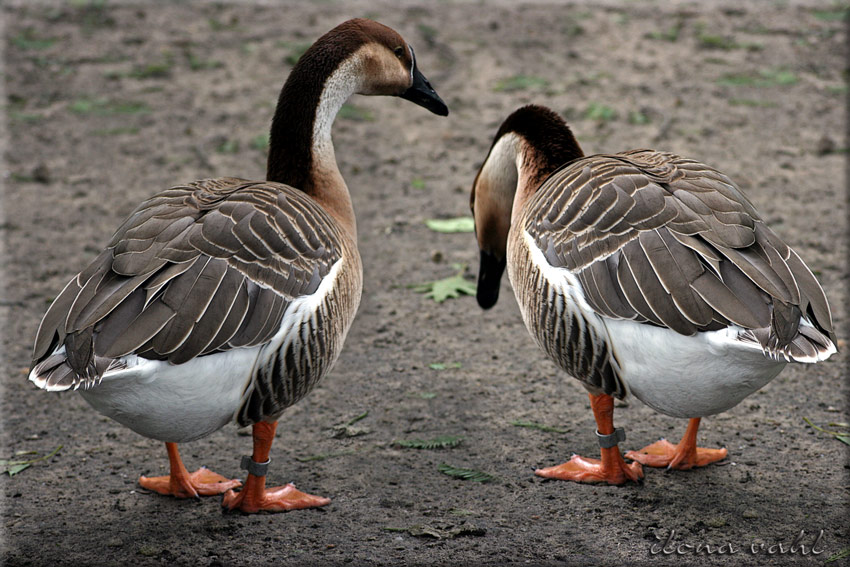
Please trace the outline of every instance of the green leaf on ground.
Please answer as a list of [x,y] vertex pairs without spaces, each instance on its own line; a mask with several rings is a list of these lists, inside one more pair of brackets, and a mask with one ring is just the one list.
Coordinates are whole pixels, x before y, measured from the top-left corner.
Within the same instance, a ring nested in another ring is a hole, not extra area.
[[218,153],[233,154],[238,152],[240,145],[238,140],[225,140],[216,150]]
[[352,425],[357,422],[365,418],[369,415],[369,411],[367,409],[366,411],[356,416],[347,422],[346,421],[346,425]]
[[[814,429],[821,432],[832,436],[839,441],[845,444],[850,445],[850,433],[846,432],[833,431],[825,429],[813,424],[807,417],[803,417],[803,420],[810,426]],[[846,424],[834,423],[830,423],[831,426],[846,427]]]
[[630,111],[628,118],[629,123],[635,125],[639,125],[648,124],[650,121],[649,117],[645,114],[639,111]]
[[41,50],[49,48],[56,42],[56,38],[41,37],[37,36],[32,28],[28,28],[12,39],[12,43],[17,47],[24,50]]
[[170,77],[173,64],[173,59],[170,55],[166,55],[162,61],[158,61],[135,67],[126,76],[137,79],[160,78]]
[[678,39],[683,26],[682,22],[678,22],[673,26],[664,31],[654,31],[645,35],[648,39],[659,40],[671,42],[676,42]]
[[436,232],[447,233],[470,233],[474,232],[474,218],[468,216],[446,219],[426,219],[425,223],[428,228]]
[[[64,447],[61,445],[48,454],[34,459],[26,460],[15,459],[13,460],[6,460],[0,459],[0,474],[7,473],[11,477],[30,467],[34,463],[51,458],[59,452]],[[18,452],[15,456],[20,456],[28,454],[38,454],[34,451]]]
[[712,34],[707,32],[704,24],[697,25],[697,37],[700,47],[704,48],[724,50],[745,49],[752,51],[757,51],[762,50],[764,46],[762,44],[753,42],[738,42],[733,38],[721,35]]
[[73,100],[69,105],[69,110],[76,114],[87,114],[106,115],[147,113],[151,110],[149,106],[143,102],[123,101],[112,101],[100,98],[96,99],[84,98]]
[[474,295],[477,289],[476,284],[468,281],[463,277],[465,265],[455,264],[454,267],[460,271],[454,276],[421,284],[414,284],[410,286],[416,293],[423,293],[428,297],[432,298],[435,302],[440,303],[449,298],[458,298],[462,295]]
[[395,440],[394,443],[402,447],[417,449],[442,449],[455,447],[463,441],[463,437],[453,436],[440,436],[433,439],[426,440],[418,439],[409,439]]
[[113,136],[125,134],[136,134],[140,131],[138,127],[128,126],[120,127],[104,129],[99,129],[92,131],[92,134],[98,136]]
[[302,56],[313,43],[307,42],[290,42],[284,41],[278,43],[278,45],[289,49],[289,53],[284,58],[287,63],[294,66]]
[[732,98],[728,100],[729,104],[733,106],[741,106],[758,107],[765,108],[774,107],[778,106],[776,102],[766,100],[762,100],[742,98]]
[[617,112],[612,108],[600,103],[592,102],[585,112],[585,116],[589,119],[603,122],[612,120],[617,117]]
[[251,148],[261,151],[267,151],[270,144],[270,140],[269,133],[264,133],[258,135],[253,138],[250,143]]
[[468,480],[474,482],[480,482],[482,483],[491,481],[497,478],[493,475],[485,472],[472,469],[462,468],[452,466],[445,463],[443,463],[438,466],[437,470],[443,474],[463,480]]
[[433,27],[423,23],[418,23],[417,28],[422,35],[426,42],[428,46],[433,46],[433,45],[438,34],[438,30]]
[[458,362],[454,362],[452,363],[432,363],[428,365],[429,368],[435,370],[458,369],[462,367],[462,363]]
[[850,547],[843,549],[825,560],[825,565],[844,558],[850,556]]
[[354,424],[368,416],[369,412],[368,410],[344,423],[333,426],[331,433],[332,438],[346,438],[355,437],[371,433],[370,428],[360,427],[355,427]]
[[451,277],[419,285],[414,288],[418,293],[425,293],[426,297],[432,298],[435,302],[440,303],[450,298],[458,298],[462,295],[474,295],[477,290],[476,285],[468,281],[460,274]]
[[829,10],[816,10],[812,11],[812,15],[817,19],[828,22],[833,21],[843,21],[848,19],[848,14],[850,13],[850,9],[844,8],[845,9]]
[[188,63],[190,70],[194,71],[198,71],[223,67],[224,65],[223,61],[208,59],[202,59],[193,53],[189,46],[183,49],[183,54]]
[[31,123],[40,121],[45,118],[42,115],[33,113],[26,113],[15,111],[10,111],[8,117],[15,121],[27,122]]
[[218,31],[233,30],[237,28],[239,23],[239,20],[237,16],[232,16],[229,22],[225,22],[213,17],[208,18],[208,23],[212,31]]
[[749,74],[726,73],[716,82],[723,86],[742,86],[761,87],[788,86],[797,83],[798,78],[792,71],[783,69],[774,69],[770,70],[760,70],[757,75]]

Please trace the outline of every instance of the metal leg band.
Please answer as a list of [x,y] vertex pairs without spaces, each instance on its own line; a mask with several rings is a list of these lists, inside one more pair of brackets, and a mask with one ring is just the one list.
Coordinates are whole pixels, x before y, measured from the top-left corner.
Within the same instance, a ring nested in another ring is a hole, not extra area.
[[265,463],[259,463],[255,461],[249,456],[243,456],[241,462],[241,468],[247,470],[249,474],[260,477],[262,476],[266,476],[270,461],[270,457]]
[[625,432],[623,428],[615,428],[614,433],[606,435],[600,434],[597,429],[596,434],[600,448],[609,448],[617,446],[621,442],[625,441],[626,437]]

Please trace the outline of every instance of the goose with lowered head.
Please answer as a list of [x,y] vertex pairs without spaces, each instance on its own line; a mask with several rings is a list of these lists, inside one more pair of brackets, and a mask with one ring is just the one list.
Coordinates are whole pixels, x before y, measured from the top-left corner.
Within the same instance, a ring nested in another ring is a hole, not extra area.
[[[525,323],[534,340],[561,369],[585,385],[596,421],[601,460],[573,456],[570,462],[536,471],[539,476],[584,482],[622,483],[642,479],[642,465],[686,470],[725,458],[727,450],[698,448],[695,441],[700,418],[727,410],[774,378],[788,362],[817,363],[837,352],[832,320],[824,291],[799,256],[764,223],[749,200],[726,175],[700,162],[664,152],[641,150],[585,157],[566,123],[548,108],[533,105],[518,109],[503,122],[473,184],[471,202],[480,254],[478,302],[485,310],[496,304],[502,272],[506,268]],[[617,446],[626,436],[613,425],[613,397],[623,398],[630,393],[660,413],[691,420],[679,444],[662,440],[625,455],[636,462],[627,465]]]
[[[138,480],[148,490],[183,498],[224,493],[223,507],[247,512],[278,511],[326,505],[330,500],[300,492],[291,484],[276,488],[264,487],[278,416],[303,397],[326,375],[338,356],[361,299],[362,275],[352,201],[335,159],[330,129],[338,110],[352,94],[400,96],[444,117],[449,110],[417,67],[413,50],[396,31],[371,20],[353,19],[338,26],[317,40],[297,62],[282,89],[271,126],[267,180],[255,181],[227,177],[197,181],[162,191],[139,205],[117,231],[106,248],[85,270],[74,276],[46,312],[36,335],[30,381],[47,391],[78,390],[95,409],[143,435],[166,443],[170,464],[170,475]],[[232,490],[242,484],[202,468],[190,474],[180,459],[176,444],[202,438],[232,421],[253,427],[253,454],[241,460],[249,475],[240,492]]]

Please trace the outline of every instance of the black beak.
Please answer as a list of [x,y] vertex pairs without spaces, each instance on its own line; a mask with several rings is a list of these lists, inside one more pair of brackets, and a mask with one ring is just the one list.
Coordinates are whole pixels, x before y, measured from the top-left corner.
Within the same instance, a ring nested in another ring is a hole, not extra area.
[[425,108],[437,115],[443,116],[447,116],[449,111],[447,106],[435,91],[426,77],[419,71],[414,58],[412,63],[413,67],[412,71],[413,81],[411,86],[399,96]]
[[494,306],[498,299],[501,278],[506,266],[506,258],[499,259],[494,255],[481,249],[478,283],[476,297],[479,306],[484,309],[488,309]]

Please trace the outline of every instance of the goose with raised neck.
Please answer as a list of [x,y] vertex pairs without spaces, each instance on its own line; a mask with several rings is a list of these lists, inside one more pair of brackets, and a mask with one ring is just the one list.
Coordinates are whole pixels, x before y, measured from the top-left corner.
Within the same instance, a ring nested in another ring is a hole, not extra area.
[[[392,29],[370,20],[356,19],[344,23],[322,36],[303,56],[282,89],[271,129],[267,181],[251,181],[228,177],[197,181],[162,191],[140,204],[118,229],[107,247],[86,269],[74,276],[48,309],[37,331],[29,380],[46,391],[79,390],[90,406],[141,434],[165,442],[171,468],[168,476],[138,479],[143,488],[182,498],[224,493],[223,507],[248,513],[324,506],[330,500],[300,492],[291,484],[267,489],[264,482],[279,415],[310,392],[334,365],[357,310],[362,290],[362,269],[356,241],[356,226],[350,196],[337,166],[331,139],[331,123],[344,102],[353,94],[400,96],[442,116],[449,110],[416,66],[412,48]],[[242,491],[233,491],[242,483],[203,469],[188,473],[176,444],[201,438],[232,422],[253,427],[253,454],[241,460],[248,474]]]
[[[394,93],[424,106],[438,115],[446,115],[449,111],[417,67],[413,48],[406,44],[399,44],[389,31],[377,28],[371,20],[354,19],[328,32],[300,57],[281,91],[271,126],[267,179],[299,188],[317,201],[354,235],[356,231],[356,221],[348,190],[337,166],[331,135],[333,121],[341,107],[352,95],[365,89],[364,94],[384,94],[379,85],[363,83],[369,70],[386,71],[386,63],[380,59],[385,52],[376,48],[376,44],[370,41],[367,32],[377,32],[388,45],[394,45],[394,56],[409,63],[410,84],[402,91]],[[330,56],[323,45],[335,45],[335,56]]]
[[[477,299],[485,310],[496,304],[502,274],[506,266],[524,321],[535,342],[564,371],[581,382],[588,391],[596,422],[602,460],[575,457],[563,464],[535,471],[541,477],[614,484],[640,480],[643,475],[641,465],[688,469],[724,459],[727,449],[697,448],[696,439],[700,418],[728,410],[773,379],[789,362],[814,363],[824,361],[837,351],[830,309],[823,289],[800,257],[765,224],[743,192],[724,174],[695,160],[653,150],[632,150],[616,154],[584,156],[565,121],[549,109],[531,104],[514,112],[502,124],[472,186],[471,204],[481,258]],[[625,455],[636,462],[627,465],[617,446],[626,438],[622,429],[613,426],[614,397],[624,399],[629,393],[665,415],[689,419],[688,429],[678,445],[662,440]]]

